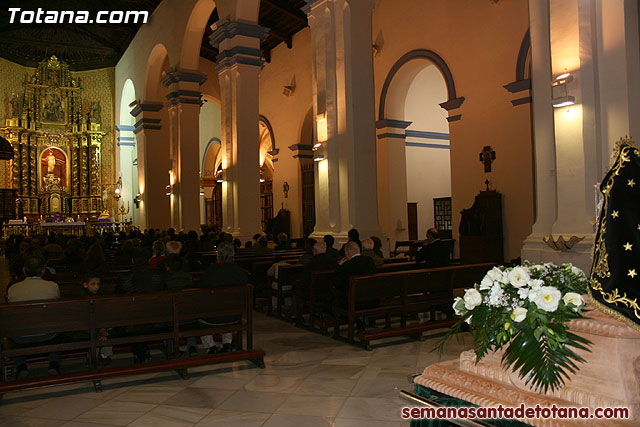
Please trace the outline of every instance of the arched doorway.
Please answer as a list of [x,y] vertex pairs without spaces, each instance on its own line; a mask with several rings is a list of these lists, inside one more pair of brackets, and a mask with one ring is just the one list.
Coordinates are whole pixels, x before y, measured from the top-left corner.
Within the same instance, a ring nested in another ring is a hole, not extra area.
[[[307,236],[313,232],[315,225],[315,175],[313,157],[312,155],[300,155],[299,153],[298,157],[300,161],[301,175],[301,204],[303,236]],[[313,145],[313,128],[314,124],[313,111],[311,108],[305,116],[302,126],[300,136],[300,144],[310,147]]]
[[217,181],[217,171],[221,166],[222,159],[221,144],[221,112],[218,99],[208,96],[203,96],[204,102],[201,108],[199,118],[199,153],[201,161],[200,166],[201,187],[200,196],[200,222],[209,226],[222,227],[221,189],[222,183]]
[[120,105],[119,125],[115,128],[119,131],[117,140],[119,159],[119,169],[117,185],[120,193],[120,198],[117,202],[116,210],[121,207],[129,210],[129,217],[135,225],[139,225],[139,213],[133,200],[137,200],[138,187],[137,145],[134,130],[135,119],[130,113],[136,102],[136,94],[134,85],[131,79],[128,79],[123,86]]
[[[407,237],[411,240],[424,238],[426,230],[436,226],[446,238],[452,235],[451,212],[451,173],[449,124],[448,111],[459,107],[465,99],[456,97],[455,87],[451,73],[443,59],[433,52],[421,49],[407,53],[397,61],[391,69],[383,85],[380,102],[379,117],[382,122],[404,123],[404,150],[388,154],[398,162],[404,159],[406,170],[406,188],[407,214],[406,225],[398,219],[398,228],[403,227]],[[389,188],[396,188],[397,184],[389,182]],[[397,224],[391,224],[394,230]],[[394,179],[402,179],[396,175]]]
[[272,128],[269,122],[264,116],[260,116],[259,121],[259,152],[260,174],[260,193],[261,221],[262,229],[265,233],[269,227],[274,217],[273,194],[273,175],[274,171],[273,152],[275,148],[275,142]]

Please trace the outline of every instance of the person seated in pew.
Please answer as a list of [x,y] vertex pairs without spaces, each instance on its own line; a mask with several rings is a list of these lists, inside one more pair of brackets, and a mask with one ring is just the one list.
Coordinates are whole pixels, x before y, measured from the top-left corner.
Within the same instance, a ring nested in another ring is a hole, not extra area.
[[158,239],[153,242],[152,249],[153,255],[149,260],[149,264],[150,268],[155,270],[158,269],[158,263],[166,258],[165,251],[165,245],[162,240]]
[[417,253],[415,258],[417,263],[422,265],[426,268],[431,268],[442,267],[450,265],[450,247],[439,238],[438,230],[436,228],[432,228],[427,231],[426,239],[422,248]]
[[[101,275],[97,272],[88,272],[83,275],[82,284],[85,296],[97,296],[100,290],[101,282]],[[113,346],[105,346],[96,348],[96,361],[97,365],[102,366],[107,365],[111,363],[111,357],[113,354]],[[97,332],[98,339],[103,341],[107,339],[108,335],[108,331],[104,328],[100,328]]]
[[278,242],[275,248],[275,250],[286,250],[291,249],[291,246],[288,235],[286,233],[282,232],[282,233],[278,234],[277,239]]
[[374,245],[373,249],[374,253],[378,255],[380,258],[384,259],[384,256],[382,250],[382,243],[381,239],[376,236],[372,236],[369,238],[373,241]]
[[[225,286],[242,285],[249,283],[248,273],[234,262],[235,251],[233,245],[228,243],[223,243],[218,246],[217,258],[217,262],[208,266],[202,276],[198,287],[203,288],[213,288]],[[219,350],[212,335],[201,336],[201,338],[204,348],[208,350],[208,354],[214,354],[218,352],[229,352],[233,351],[232,342],[232,333],[222,333],[222,348]],[[238,323],[241,319],[236,316],[227,316],[215,318],[200,319],[200,323],[204,325],[215,326],[232,325]],[[193,355],[197,354],[197,350],[195,337],[189,337],[187,344],[189,355]]]
[[348,231],[348,242],[344,244],[341,249],[340,252],[342,256],[346,256],[346,252],[345,251],[347,243],[349,242],[353,242],[357,244],[359,248],[359,251],[362,251],[362,243],[361,243],[358,230],[354,228],[353,228]]
[[301,264],[304,265],[308,264],[314,255],[313,250],[315,243],[316,245],[316,240],[311,238],[305,238],[304,241],[304,247],[305,253],[297,259],[297,264]]
[[161,272],[165,270],[165,266],[166,258],[172,255],[174,255],[181,259],[181,270],[185,272],[189,272],[189,263],[181,254],[183,246],[181,242],[172,240],[165,243],[165,258],[159,261],[157,267]]
[[[7,292],[7,300],[9,303],[27,301],[56,300],[60,298],[60,291],[57,283],[41,279],[45,272],[45,262],[44,258],[37,256],[26,257],[23,269],[26,279],[11,285]],[[11,337],[11,340],[18,345],[25,345],[37,343],[42,343],[53,340],[58,334],[50,334],[34,335],[18,337]],[[24,379],[28,377],[29,373],[25,356],[15,356],[14,361],[16,367],[16,379]],[[56,375],[60,374],[60,352],[53,352],[49,354],[50,360],[48,371],[49,375]]]
[[[359,276],[372,274],[376,274],[377,270],[373,259],[367,256],[361,255],[359,245],[354,241],[350,241],[345,244],[345,257],[338,263],[340,264],[337,270],[337,276],[334,288],[334,302],[343,307],[347,307],[349,286],[349,279],[353,276]],[[356,326],[359,331],[364,331],[364,326],[363,319],[356,319]],[[363,301],[357,308],[374,305],[378,302],[373,301]]]
[[339,250],[335,249],[333,246],[335,242],[334,236],[330,235],[324,235],[323,240],[326,245],[326,254],[332,258],[336,261],[336,264],[342,257],[342,255]]
[[258,240],[256,245],[253,250],[253,254],[256,256],[269,255],[273,254],[273,250],[269,248],[268,247],[268,240],[266,236],[261,236]]
[[362,256],[367,256],[371,258],[376,266],[380,266],[384,264],[384,259],[374,252],[374,241],[371,239],[366,239],[362,241]]
[[192,276],[190,273],[183,271],[183,263],[180,255],[174,255],[167,256],[164,262],[164,266],[165,270],[163,274],[164,289],[169,290],[178,290],[190,288],[192,287]]

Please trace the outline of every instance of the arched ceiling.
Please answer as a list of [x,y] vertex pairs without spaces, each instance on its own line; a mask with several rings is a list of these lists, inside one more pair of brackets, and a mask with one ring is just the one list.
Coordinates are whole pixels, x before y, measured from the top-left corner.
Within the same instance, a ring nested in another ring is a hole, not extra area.
[[[34,23],[30,24],[10,23],[11,14],[6,7],[0,10],[0,57],[22,65],[34,67],[45,58],[55,55],[68,64],[71,70],[77,71],[115,66],[133,39],[141,24],[56,24]],[[299,9],[306,4],[305,0],[261,0],[259,16],[259,24],[270,29],[267,37],[261,45],[265,59],[269,62],[271,49],[284,41],[291,48],[293,35],[307,26],[306,15]],[[80,0],[58,0],[45,4],[40,0],[23,0],[10,7],[18,7],[22,10],[36,10],[40,7],[46,10],[70,10],[74,11],[87,10],[93,18],[98,10],[146,10],[151,15],[161,0],[109,0],[108,2]],[[205,58],[215,62],[218,51],[209,45],[210,25],[219,19],[215,9],[205,30],[200,55]]]

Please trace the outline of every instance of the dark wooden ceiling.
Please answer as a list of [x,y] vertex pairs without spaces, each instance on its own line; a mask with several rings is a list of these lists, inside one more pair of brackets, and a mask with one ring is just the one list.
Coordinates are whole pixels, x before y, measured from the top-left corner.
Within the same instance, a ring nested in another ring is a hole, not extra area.
[[[149,17],[162,0],[116,0],[102,1],[80,0],[59,0],[44,3],[40,0],[21,0],[0,9],[0,57],[22,65],[35,67],[42,60],[54,55],[68,64],[71,70],[77,71],[115,66],[133,39],[141,24],[28,24],[10,23],[10,14],[7,7],[18,7],[24,10],[36,10],[40,8],[51,10],[87,10],[93,18],[98,10],[148,10]],[[291,48],[293,35],[307,26],[306,15],[299,9],[306,4],[305,0],[262,0],[259,15],[259,24],[270,29],[267,37],[261,44],[265,59],[270,62],[270,50],[282,42]],[[209,19],[202,42],[201,56],[214,62],[218,53],[209,43],[210,25],[219,19],[215,9]]]

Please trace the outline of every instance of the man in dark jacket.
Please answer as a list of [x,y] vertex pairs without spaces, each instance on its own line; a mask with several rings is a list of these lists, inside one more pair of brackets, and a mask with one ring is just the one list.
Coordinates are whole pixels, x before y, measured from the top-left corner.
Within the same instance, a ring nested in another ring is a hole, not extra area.
[[336,261],[336,264],[342,257],[342,256],[339,250],[335,249],[333,246],[335,241],[334,237],[331,235],[324,235],[323,239],[326,245],[326,253]]
[[[360,252],[360,248],[356,242],[350,241],[345,246],[345,257],[340,261],[340,265],[337,271],[337,277],[334,295],[335,303],[344,308],[346,308],[348,300],[349,282],[350,277],[368,275],[378,273],[373,259],[367,256],[362,256]],[[369,301],[364,301],[357,305],[356,309],[360,309],[375,305],[379,302],[376,300],[371,300]],[[364,319],[356,319],[356,326],[359,331],[364,331]]]
[[[217,262],[208,266],[202,276],[199,287],[204,288],[212,288],[224,286],[243,285],[249,283],[249,278],[247,272],[242,268],[234,263],[235,250],[232,244],[224,243],[218,245]],[[225,325],[234,324],[241,320],[235,316],[224,317],[205,319],[201,319],[200,322],[206,325],[220,326]],[[204,347],[209,349],[208,354],[214,354],[219,351],[211,335],[201,337]],[[221,352],[232,352],[232,333],[224,333],[222,336],[222,347]],[[188,345],[190,354],[195,343],[195,340],[189,340]]]
[[416,255],[416,262],[424,265],[425,268],[431,268],[448,266],[450,263],[450,247],[439,238],[438,231],[436,228],[432,228],[427,231],[427,238],[425,242],[426,244],[420,249]]

